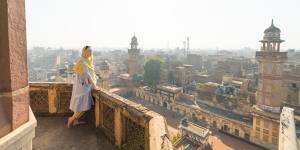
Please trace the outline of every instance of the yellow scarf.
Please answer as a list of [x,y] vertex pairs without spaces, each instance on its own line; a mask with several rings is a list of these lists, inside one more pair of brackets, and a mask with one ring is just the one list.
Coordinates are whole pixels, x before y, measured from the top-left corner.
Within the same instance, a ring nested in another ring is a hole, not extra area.
[[93,82],[96,84],[97,79],[96,78],[96,73],[95,73],[93,61],[93,57],[92,56],[88,58],[80,57],[82,58],[78,59],[73,69],[75,73],[81,76],[82,77],[83,77],[85,72],[84,72],[85,70],[87,74],[91,76]]

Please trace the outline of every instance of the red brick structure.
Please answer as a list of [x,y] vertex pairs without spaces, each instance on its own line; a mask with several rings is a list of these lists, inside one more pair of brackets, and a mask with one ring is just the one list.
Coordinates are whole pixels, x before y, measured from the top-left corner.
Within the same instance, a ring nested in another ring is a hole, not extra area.
[[0,0],[0,36],[1,34],[0,43],[0,66],[1,70],[0,77],[0,138],[25,123],[29,120],[29,106],[28,83],[27,60],[26,35],[25,6],[25,0]]

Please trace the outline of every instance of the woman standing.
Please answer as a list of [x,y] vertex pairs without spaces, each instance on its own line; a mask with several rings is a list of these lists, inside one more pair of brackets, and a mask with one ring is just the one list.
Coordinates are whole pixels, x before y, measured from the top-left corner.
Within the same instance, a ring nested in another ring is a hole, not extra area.
[[69,108],[74,112],[73,116],[68,118],[67,128],[68,127],[69,128],[74,122],[78,122],[78,120],[84,113],[90,109],[94,102],[93,103],[92,95],[91,93],[92,89],[99,90],[98,86],[96,85],[97,81],[93,62],[92,50],[90,46],[85,46],[82,50],[82,55],[77,61],[74,67],[75,76],[73,86],[72,95]]

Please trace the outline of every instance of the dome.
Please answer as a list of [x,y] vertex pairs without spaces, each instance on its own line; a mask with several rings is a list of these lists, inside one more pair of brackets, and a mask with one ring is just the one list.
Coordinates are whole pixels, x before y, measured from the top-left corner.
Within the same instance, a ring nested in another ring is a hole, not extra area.
[[137,44],[137,39],[135,35],[134,35],[131,40],[131,44]]
[[132,41],[137,41],[137,39],[135,35],[132,37]]
[[279,28],[275,27],[273,23],[273,19],[272,18],[271,26],[267,28],[264,32],[265,33],[280,33],[281,31]]

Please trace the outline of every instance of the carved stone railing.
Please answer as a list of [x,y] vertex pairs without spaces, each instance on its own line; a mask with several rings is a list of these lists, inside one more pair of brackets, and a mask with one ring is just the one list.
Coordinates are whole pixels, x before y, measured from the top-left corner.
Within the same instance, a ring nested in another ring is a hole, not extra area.
[[39,115],[60,114],[67,114],[72,113],[69,109],[69,102],[71,98],[72,92],[72,84],[66,83],[56,83],[44,82],[41,82],[37,83],[30,83],[30,105],[35,115]]
[[[167,125],[164,117],[138,104],[102,89],[99,91],[93,91],[93,95],[95,99],[95,118],[94,120],[97,130],[101,131],[111,142],[121,149],[132,149],[158,150],[162,149],[167,150],[171,150],[172,146],[168,134]],[[52,114],[67,114],[72,112],[69,109],[69,103],[72,92],[72,84],[64,83],[30,83],[30,103],[34,113],[37,115]]]

